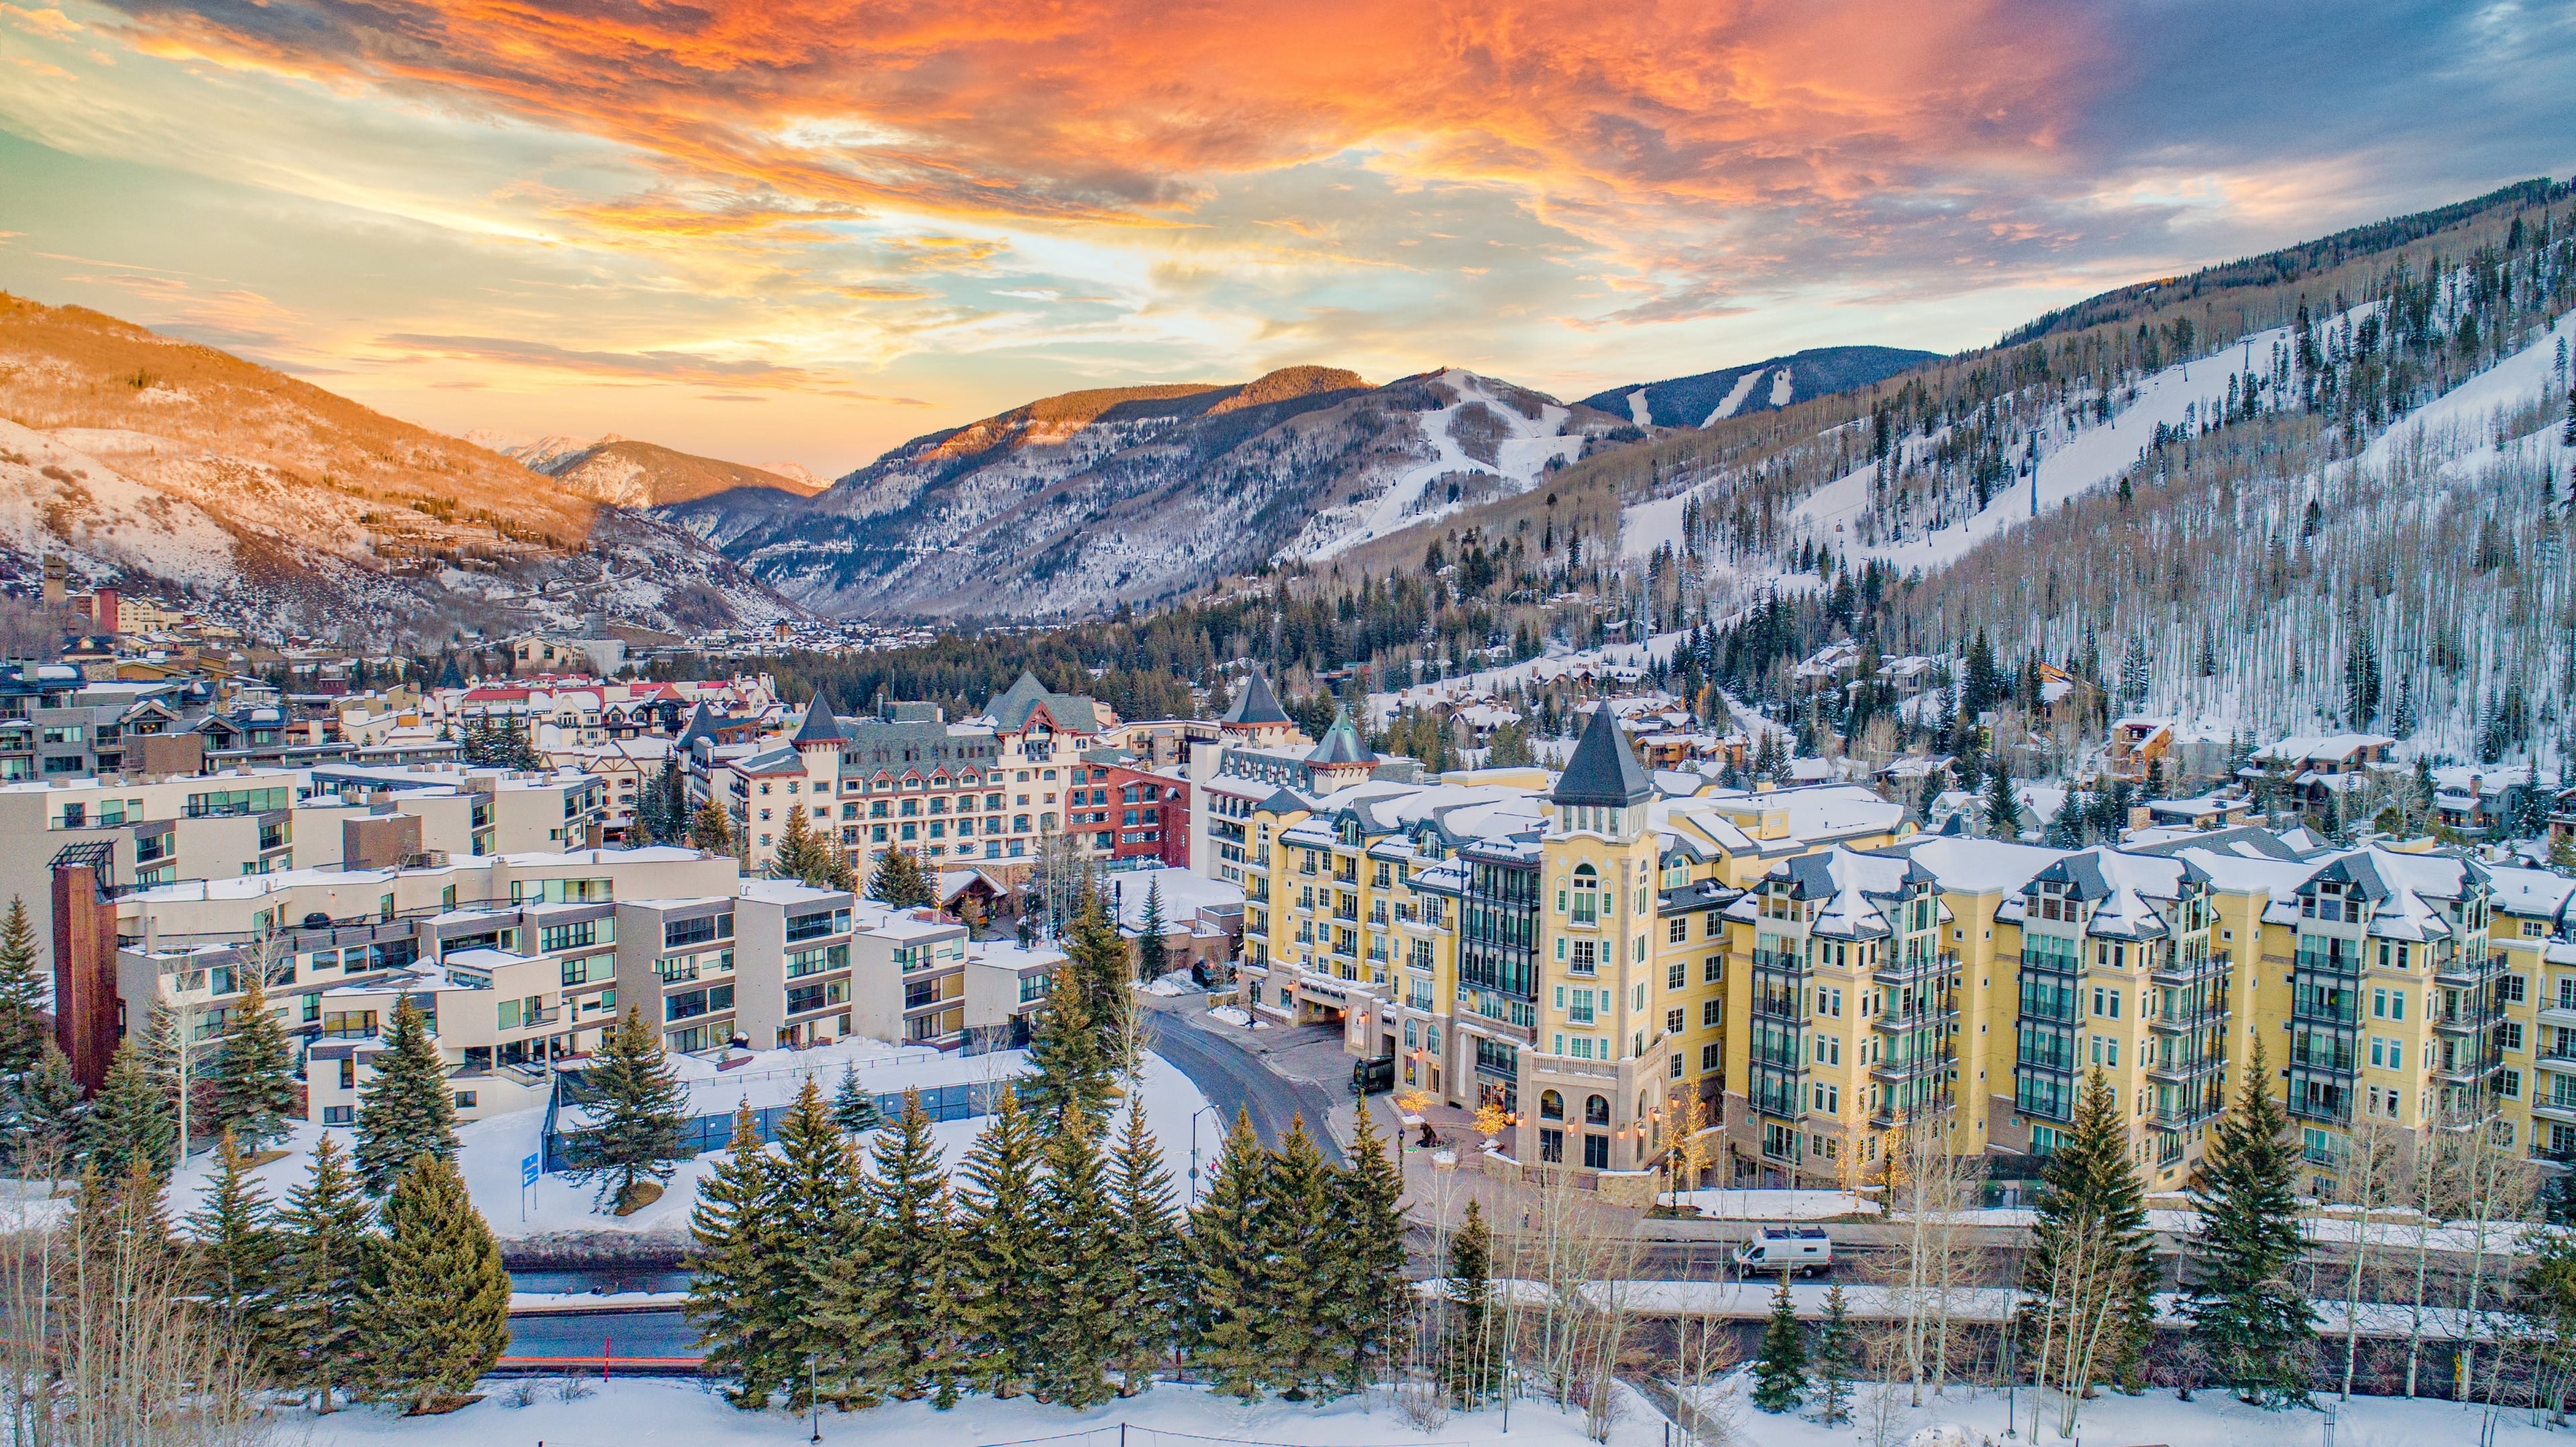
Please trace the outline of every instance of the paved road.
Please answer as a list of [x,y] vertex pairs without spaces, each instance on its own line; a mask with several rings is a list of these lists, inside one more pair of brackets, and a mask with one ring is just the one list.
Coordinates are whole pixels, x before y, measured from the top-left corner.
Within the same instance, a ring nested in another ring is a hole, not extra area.
[[[1154,1003],[1156,1030],[1153,1049],[1189,1077],[1229,1126],[1238,1110],[1248,1112],[1255,1131],[1265,1146],[1275,1147],[1286,1137],[1293,1119],[1301,1113],[1326,1158],[1339,1164],[1343,1154],[1325,1126],[1335,1099],[1319,1084],[1285,1077],[1270,1068],[1255,1050],[1230,1038],[1224,1027],[1204,1028],[1193,1021],[1204,1009],[1202,1000],[1181,996],[1177,1004]],[[1218,1146],[1215,1122],[1202,1122],[1202,1160],[1212,1160]]]
[[566,1316],[514,1316],[510,1322],[511,1337],[507,1355],[518,1357],[597,1357],[606,1348],[619,1357],[682,1357],[702,1355],[694,1331],[679,1310],[653,1310]]

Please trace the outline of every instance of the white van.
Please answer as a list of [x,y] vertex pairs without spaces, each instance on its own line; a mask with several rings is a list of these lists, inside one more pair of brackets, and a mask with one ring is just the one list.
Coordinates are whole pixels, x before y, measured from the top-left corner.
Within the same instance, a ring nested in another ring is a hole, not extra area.
[[1829,1235],[1823,1227],[1762,1228],[1754,1239],[1740,1246],[1734,1258],[1740,1271],[1749,1275],[1765,1275],[1787,1270],[1802,1276],[1821,1273],[1831,1266],[1832,1250]]

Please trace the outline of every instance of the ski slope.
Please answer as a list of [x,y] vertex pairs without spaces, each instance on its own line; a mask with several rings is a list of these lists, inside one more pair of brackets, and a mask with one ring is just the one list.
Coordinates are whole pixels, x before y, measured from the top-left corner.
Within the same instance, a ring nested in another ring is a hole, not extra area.
[[[1447,514],[1467,504],[1430,500],[1429,491],[1438,480],[1453,473],[1475,473],[1498,478],[1506,492],[1527,491],[1555,458],[1571,461],[1580,454],[1584,437],[1562,431],[1572,409],[1551,403],[1541,406],[1539,418],[1531,419],[1487,387],[1483,378],[1452,368],[1438,378],[1457,395],[1452,405],[1416,415],[1423,437],[1434,449],[1434,459],[1401,472],[1384,492],[1352,509],[1333,509],[1317,514],[1287,555],[1325,561],[1359,545]],[[1495,464],[1489,466],[1470,457],[1450,430],[1460,411],[1480,403],[1505,424],[1511,434],[1497,444]]]

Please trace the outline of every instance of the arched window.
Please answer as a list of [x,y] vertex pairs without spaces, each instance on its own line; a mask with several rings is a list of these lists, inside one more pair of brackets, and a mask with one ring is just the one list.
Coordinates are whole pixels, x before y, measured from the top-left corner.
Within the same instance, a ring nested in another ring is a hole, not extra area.
[[1596,1094],[1588,1097],[1585,1106],[1585,1124],[1590,1125],[1608,1125],[1610,1121],[1610,1107],[1606,1097]]
[[1585,863],[1577,866],[1574,875],[1571,918],[1577,924],[1597,923],[1599,906],[1598,883],[1597,873],[1592,865]]
[[1562,1096],[1553,1089],[1543,1092],[1539,1105],[1540,1118],[1551,1120],[1564,1120],[1565,1109]]

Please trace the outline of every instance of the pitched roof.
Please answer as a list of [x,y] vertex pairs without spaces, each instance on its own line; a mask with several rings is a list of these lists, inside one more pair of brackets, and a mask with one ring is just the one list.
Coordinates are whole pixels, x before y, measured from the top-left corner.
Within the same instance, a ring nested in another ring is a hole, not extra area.
[[1008,689],[990,699],[985,710],[997,729],[1010,733],[1024,729],[1030,717],[1041,704],[1058,727],[1080,732],[1098,732],[1100,724],[1096,701],[1086,696],[1057,693],[1047,690],[1026,668]]
[[1311,765],[1338,765],[1375,764],[1377,757],[1360,738],[1346,707],[1339,707],[1323,740],[1308,754],[1306,762]]
[[1551,801],[1560,805],[1627,806],[1642,803],[1656,795],[1651,780],[1632,752],[1610,709],[1597,706],[1574,752],[1551,792]]
[[1249,673],[1244,687],[1239,691],[1221,718],[1222,723],[1241,725],[1260,725],[1292,722],[1263,676],[1255,669]]
[[716,739],[716,725],[720,720],[708,702],[702,699],[696,705],[685,727],[675,741],[674,748],[686,750],[698,738]]
[[801,748],[809,744],[824,743],[837,744],[850,736],[834,712],[826,694],[818,689],[791,741],[794,746]]

